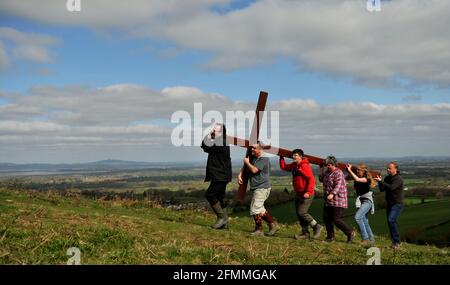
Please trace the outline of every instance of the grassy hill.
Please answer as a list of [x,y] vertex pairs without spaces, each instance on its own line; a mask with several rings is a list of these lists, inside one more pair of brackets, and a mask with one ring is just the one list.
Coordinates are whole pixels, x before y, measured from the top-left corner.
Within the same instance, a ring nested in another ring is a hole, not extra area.
[[[331,244],[321,241],[297,241],[291,237],[299,230],[296,224],[282,224],[282,230],[274,237],[252,238],[248,237],[254,226],[249,217],[232,217],[229,230],[213,230],[208,227],[214,220],[211,213],[202,211],[174,211],[162,208],[149,202],[92,200],[76,196],[69,197],[56,194],[5,190],[0,188],[0,264],[65,264],[69,257],[65,254],[69,247],[78,247],[81,251],[81,264],[365,264],[367,260],[366,249],[357,243],[349,245],[344,243],[345,237],[339,234],[335,243]],[[381,264],[450,264],[450,252],[431,246],[422,246],[405,243],[400,251],[389,250],[390,241],[379,236],[377,245],[381,250]]]

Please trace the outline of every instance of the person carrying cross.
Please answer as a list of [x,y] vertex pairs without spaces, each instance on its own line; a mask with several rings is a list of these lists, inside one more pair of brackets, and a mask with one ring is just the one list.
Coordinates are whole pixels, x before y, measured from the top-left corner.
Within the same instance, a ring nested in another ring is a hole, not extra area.
[[377,185],[368,168],[366,164],[362,163],[356,166],[356,173],[353,172],[351,163],[347,165],[347,170],[349,174],[350,174],[354,181],[354,188],[356,192],[357,196],[356,203],[357,211],[355,215],[355,220],[359,228],[362,239],[363,245],[374,245],[375,241],[375,238],[369,223],[369,212],[374,214],[375,208],[372,189]]
[[280,168],[283,170],[292,172],[294,191],[296,193],[295,200],[295,207],[297,216],[302,229],[301,234],[294,235],[294,239],[310,239],[309,225],[313,230],[313,238],[316,239],[320,236],[321,231],[323,227],[308,213],[308,211],[312,203],[314,195],[315,178],[309,163],[308,159],[304,157],[304,153],[302,149],[294,149],[292,152],[292,156],[293,162],[289,164],[285,163],[284,157],[280,156]]
[[338,167],[338,162],[334,156],[328,156],[325,160],[327,171],[324,173],[324,166],[321,166],[320,170],[319,179],[323,184],[324,205],[323,212],[323,219],[326,227],[327,235],[326,241],[333,242],[335,239],[334,224],[347,236],[347,243],[352,243],[355,236],[355,231],[343,221],[344,210],[348,207],[346,182],[344,174]]
[[[250,173],[250,189],[253,193],[250,209],[250,213],[253,217],[255,222],[255,231],[249,235],[254,236],[264,236],[262,221],[266,221],[269,226],[268,236],[273,236],[279,229],[278,225],[271,216],[264,206],[264,203],[270,194],[271,186],[269,179],[270,175],[270,162],[268,157],[263,157],[263,146],[261,142],[258,143],[251,146],[252,158],[246,157],[244,160],[245,167],[247,167]],[[238,176],[238,183],[243,184],[243,167]]]
[[391,249],[399,249],[401,244],[399,231],[397,221],[404,207],[403,200],[404,200],[403,193],[403,180],[400,174],[399,168],[397,162],[390,162],[387,166],[387,171],[388,175],[383,180],[381,176],[374,177],[377,182],[378,180],[378,185],[381,192],[385,192],[387,220],[392,242]]
[[205,194],[205,197],[211,206],[217,218],[216,222],[211,227],[215,229],[228,229],[228,218],[225,201],[224,201],[227,184],[232,180],[232,170],[230,152],[230,148],[227,143],[226,138],[226,127],[222,124],[216,124],[211,132],[203,139],[201,147],[204,152],[208,153],[208,157],[206,169],[205,182],[210,181],[210,184]]

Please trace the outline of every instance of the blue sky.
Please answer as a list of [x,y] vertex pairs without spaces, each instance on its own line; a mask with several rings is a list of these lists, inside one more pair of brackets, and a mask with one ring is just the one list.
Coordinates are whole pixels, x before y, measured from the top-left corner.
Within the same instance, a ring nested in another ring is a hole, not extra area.
[[[389,2],[377,16],[363,9],[366,1],[223,1],[204,1],[178,9],[167,9],[162,1],[136,1],[150,11],[160,9],[163,16],[154,17],[152,13],[133,16],[133,9],[121,11],[122,6],[114,4],[100,11],[83,0],[80,18],[49,1],[42,1],[42,9],[32,14],[33,5],[12,4],[7,1],[0,1],[0,38],[7,64],[0,70],[0,92],[8,95],[0,96],[0,105],[12,110],[13,106],[30,107],[19,98],[35,95],[37,86],[52,89],[52,94],[76,87],[88,93],[99,88],[123,84],[138,86],[157,93],[165,89],[179,86],[198,89],[207,98],[219,94],[234,102],[244,101],[255,104],[259,90],[270,91],[269,102],[276,104],[285,100],[311,100],[319,106],[317,112],[348,104],[373,104],[379,110],[391,105],[405,113],[392,120],[399,122],[410,120],[403,131],[410,127],[430,131],[435,122],[431,120],[421,124],[425,117],[440,121],[447,119],[450,85],[446,48],[450,48],[445,20],[438,16],[448,16],[445,11],[436,16],[435,11],[441,11],[447,5],[433,0],[425,12],[418,1],[409,2],[409,15],[397,15],[397,22],[389,23],[390,16],[407,3],[403,0]],[[79,158],[80,145],[62,146],[61,140],[65,135],[55,134],[55,141],[43,143],[42,147],[57,157],[50,160],[40,156],[42,149],[35,149],[32,156],[39,161],[90,160],[92,154]],[[50,104],[35,110],[39,115],[17,117],[17,122],[38,123],[44,121],[68,128],[79,126],[79,122],[60,121],[52,115],[54,110],[68,112]],[[405,28],[410,27],[414,12],[434,20],[429,30],[418,22],[417,35],[403,40]],[[15,158],[13,148],[5,144],[0,151],[8,162],[25,162],[23,158]],[[127,126],[144,122],[164,122],[168,117],[154,119],[138,118],[122,123]],[[412,105],[421,112],[414,123],[404,105]],[[448,153],[444,143],[426,154],[435,155]],[[4,130],[5,141],[17,139],[28,134],[11,134]],[[261,28],[260,12],[265,8],[268,25]],[[118,25],[113,13],[123,13],[125,25]],[[336,21],[324,18],[321,24],[315,20],[327,13],[336,17]],[[114,158],[114,151],[94,157],[95,159]],[[360,148],[353,156],[376,155]],[[400,155],[413,155],[419,147],[401,151]],[[13,119],[0,118],[6,126],[17,125]],[[347,13],[354,14],[354,23],[341,22],[348,17]],[[362,116],[352,108],[347,112],[356,119]],[[353,147],[348,146],[342,155],[351,156]],[[142,160],[164,159],[156,154]],[[67,155],[66,147],[77,153],[73,156]],[[134,158],[137,154],[131,153],[120,158]],[[185,22],[180,21],[180,14],[186,17]],[[441,135],[435,132],[436,139],[442,140]],[[130,103],[129,112],[133,112],[134,105]],[[287,140],[283,145],[296,145]],[[190,160],[198,156],[193,151]],[[417,133],[417,141],[424,137]],[[386,20],[383,24],[376,17]],[[167,123],[155,123],[161,127]],[[340,152],[337,146],[332,152]],[[246,40],[254,36],[255,40]]]
[[[15,70],[2,74],[2,89],[14,92],[24,92],[33,85],[47,85],[60,86],[71,85],[106,86],[119,83],[130,82],[153,88],[163,88],[169,86],[195,86],[207,92],[218,92],[237,100],[254,100],[260,90],[269,90],[272,98],[282,99],[295,98],[313,98],[324,105],[344,101],[376,101],[380,103],[400,103],[405,96],[426,94],[421,100],[426,103],[449,102],[448,88],[423,86],[404,88],[369,87],[354,82],[351,77],[337,77],[310,71],[303,71],[291,61],[285,58],[274,59],[274,64],[229,71],[213,70],[203,67],[211,56],[208,52],[187,49],[172,57],[165,57],[158,54],[156,49],[175,48],[173,44],[146,39],[131,39],[121,33],[103,34],[85,28],[49,25],[2,14],[1,26],[14,27],[24,32],[35,33],[43,33],[61,39],[62,43],[51,49],[56,56],[54,62],[44,65],[50,74],[41,75],[29,70],[37,67],[20,61]],[[247,7],[249,0],[240,5],[233,5],[225,10]]]

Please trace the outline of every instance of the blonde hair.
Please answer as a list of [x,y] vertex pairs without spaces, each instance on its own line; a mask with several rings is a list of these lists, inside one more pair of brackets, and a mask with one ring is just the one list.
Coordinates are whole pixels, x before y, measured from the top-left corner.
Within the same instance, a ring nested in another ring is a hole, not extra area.
[[377,183],[373,178],[367,165],[363,163],[362,163],[357,166],[357,169],[361,169],[364,173],[363,177],[365,177],[370,183],[370,187],[372,188],[376,187]]

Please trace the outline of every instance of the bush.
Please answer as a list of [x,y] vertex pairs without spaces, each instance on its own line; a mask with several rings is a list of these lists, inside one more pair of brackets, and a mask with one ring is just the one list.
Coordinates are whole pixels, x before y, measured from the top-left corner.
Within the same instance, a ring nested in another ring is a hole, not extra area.
[[447,196],[447,197],[450,196],[450,189],[446,188],[429,188],[421,187],[419,188],[414,188],[409,190],[404,194],[407,196],[422,196],[426,197],[435,196],[439,193],[441,193],[442,197]]

